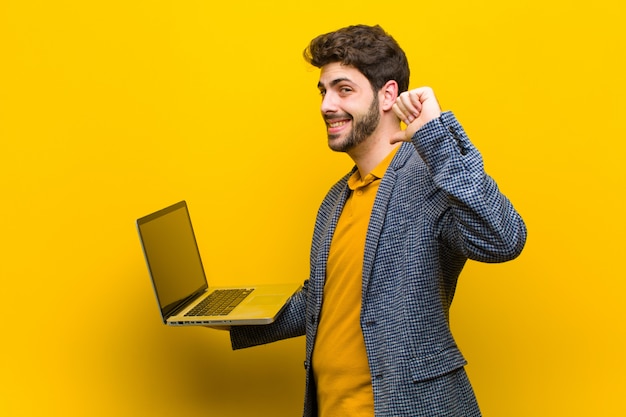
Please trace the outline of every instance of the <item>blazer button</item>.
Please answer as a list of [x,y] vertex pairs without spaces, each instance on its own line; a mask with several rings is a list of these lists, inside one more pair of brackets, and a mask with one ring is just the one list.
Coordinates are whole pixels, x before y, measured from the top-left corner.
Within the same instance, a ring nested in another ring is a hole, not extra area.
[[460,138],[459,134],[456,129],[450,126],[449,128],[448,126],[448,130],[454,139],[459,143],[460,143]]

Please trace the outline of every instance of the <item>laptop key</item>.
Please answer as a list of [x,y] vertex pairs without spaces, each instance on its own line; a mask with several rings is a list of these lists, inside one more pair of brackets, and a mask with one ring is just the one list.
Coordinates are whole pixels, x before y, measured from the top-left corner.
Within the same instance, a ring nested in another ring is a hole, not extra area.
[[187,313],[184,315],[189,316],[203,316],[226,315],[230,312],[254,290],[252,289],[225,289],[223,290],[215,290],[199,304]]

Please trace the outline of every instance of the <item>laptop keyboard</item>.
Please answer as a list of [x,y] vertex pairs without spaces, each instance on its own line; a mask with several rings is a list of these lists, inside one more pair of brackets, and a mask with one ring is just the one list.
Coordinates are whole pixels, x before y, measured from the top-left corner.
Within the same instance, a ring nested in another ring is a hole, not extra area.
[[254,290],[252,289],[225,289],[223,290],[215,290],[199,304],[187,313],[184,316],[204,316],[227,315]]

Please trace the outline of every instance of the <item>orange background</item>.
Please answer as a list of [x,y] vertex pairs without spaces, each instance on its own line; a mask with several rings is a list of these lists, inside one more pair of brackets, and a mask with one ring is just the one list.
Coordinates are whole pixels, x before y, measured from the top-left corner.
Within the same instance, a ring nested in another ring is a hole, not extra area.
[[520,259],[502,265],[469,264],[461,278],[451,320],[485,416],[621,416],[626,414],[626,311],[624,273],[620,262],[624,249],[624,72],[624,12],[618,2],[452,1],[442,3],[357,1],[304,3],[291,1],[259,2],[153,1],[0,0],[0,161],[3,342],[0,352],[0,415],[13,416],[295,416],[301,413],[304,377],[302,337],[240,352],[231,351],[227,333],[199,328],[173,329],[161,325],[134,224],[135,219],[181,199],[188,201],[209,277],[216,284],[254,280],[302,282],[308,275],[308,252],[316,208],[330,185],[352,166],[348,157],[329,152],[319,113],[318,72],[305,64],[300,53],[313,36],[353,23],[381,24],[405,48],[412,67],[412,87],[431,85],[445,108],[453,110],[485,157],[487,169],[524,217],[530,230],[527,246]]

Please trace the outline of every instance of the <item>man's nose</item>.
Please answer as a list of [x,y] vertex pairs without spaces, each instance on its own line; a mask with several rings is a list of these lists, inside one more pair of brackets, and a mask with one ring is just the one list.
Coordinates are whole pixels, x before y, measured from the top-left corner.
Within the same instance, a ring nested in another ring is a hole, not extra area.
[[335,96],[331,93],[326,93],[323,97],[321,105],[321,110],[323,114],[332,113],[337,111],[337,101]]

